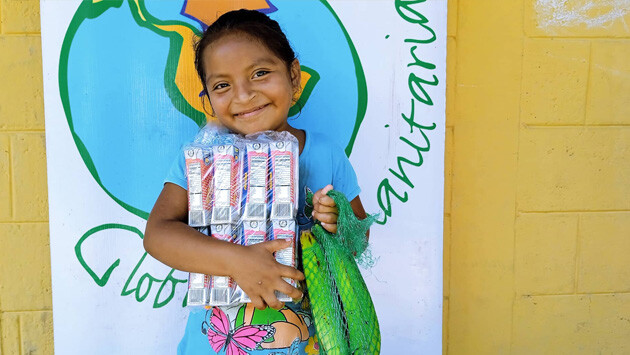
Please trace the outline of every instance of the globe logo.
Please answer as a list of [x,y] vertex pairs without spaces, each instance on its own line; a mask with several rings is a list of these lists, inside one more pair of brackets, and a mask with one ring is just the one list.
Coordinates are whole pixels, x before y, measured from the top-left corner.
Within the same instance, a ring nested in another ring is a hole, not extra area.
[[[202,88],[194,68],[193,43],[207,26],[223,13],[242,7],[263,12],[279,22],[297,53],[302,66],[302,93],[297,103],[290,111],[290,123],[295,127],[326,133],[350,154],[359,128],[366,111],[367,91],[362,67],[349,35],[331,7],[325,0],[249,0],[227,1],[185,0],[84,0],[79,6],[68,28],[61,48],[59,74],[60,96],[73,139],[85,165],[96,182],[122,208],[146,220],[163,184],[163,180],[176,157],[182,153],[181,149],[211,117],[207,114],[200,95]],[[137,302],[142,302],[157,289],[153,302],[153,308],[163,307],[173,300],[177,284],[186,284],[187,280],[178,278],[173,268],[165,272],[144,272],[147,253],[143,253],[124,283],[120,296],[133,296]],[[84,258],[84,244],[88,239],[103,232],[126,233],[134,238],[143,239],[143,233],[137,227],[116,223],[93,226],[79,238],[75,246],[77,260],[98,286],[104,287],[120,263],[120,257],[111,263],[104,272],[97,272]]]
[[350,154],[359,127],[365,113],[367,97],[365,80],[359,59],[349,36],[330,5],[324,0],[293,1],[289,0],[194,1],[132,0],[93,1],[85,0],[78,8],[67,31],[61,51],[59,74],[61,96],[66,117],[76,145],[86,166],[95,180],[108,195],[126,210],[146,219],[162,187],[164,177],[184,142],[189,141],[208,118],[200,97],[201,86],[195,72],[192,46],[205,27],[221,14],[242,7],[259,10],[279,22],[294,48],[302,65],[302,95],[290,113],[290,123],[297,127],[326,133]]

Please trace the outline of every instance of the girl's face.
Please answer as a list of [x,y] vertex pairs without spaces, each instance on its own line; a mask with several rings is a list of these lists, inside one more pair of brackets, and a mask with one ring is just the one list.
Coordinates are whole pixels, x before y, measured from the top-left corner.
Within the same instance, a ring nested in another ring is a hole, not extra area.
[[298,60],[294,61],[289,70],[284,62],[259,41],[249,36],[241,34],[230,34],[220,38],[205,49],[202,55],[203,64],[206,71],[206,84],[211,104],[215,115],[224,126],[237,133],[248,134],[266,130],[282,131],[289,129],[287,118],[289,110],[293,103],[293,97],[299,87],[301,73]]

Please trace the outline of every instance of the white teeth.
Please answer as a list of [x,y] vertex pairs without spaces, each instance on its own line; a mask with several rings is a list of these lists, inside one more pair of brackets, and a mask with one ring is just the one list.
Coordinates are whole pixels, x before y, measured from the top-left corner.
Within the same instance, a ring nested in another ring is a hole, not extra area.
[[256,112],[257,111],[265,107],[267,105],[263,105],[263,106],[258,107],[253,110],[246,112],[236,114],[233,116],[240,116],[245,115]]

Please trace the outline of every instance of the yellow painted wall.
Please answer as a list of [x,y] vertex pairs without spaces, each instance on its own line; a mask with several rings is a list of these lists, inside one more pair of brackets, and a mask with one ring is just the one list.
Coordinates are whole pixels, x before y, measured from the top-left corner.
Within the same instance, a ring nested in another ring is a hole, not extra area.
[[[588,27],[611,10],[597,5],[586,13],[587,24],[566,23],[561,27],[548,27],[550,3],[575,12],[592,1],[580,0],[553,1],[547,0],[449,0],[445,218],[444,349],[447,354],[630,354],[630,112],[630,29],[630,14],[598,26]],[[0,0],[0,354],[51,354],[53,341],[43,107],[39,5],[38,0]],[[628,0],[609,0],[606,4],[628,4]]]
[[449,0],[447,99],[447,179],[445,233],[444,345],[447,354],[630,354],[630,28],[630,0],[552,0]]
[[51,286],[45,146],[39,10],[39,1],[29,0],[0,0],[0,353],[4,355],[23,354],[53,354],[53,345]]

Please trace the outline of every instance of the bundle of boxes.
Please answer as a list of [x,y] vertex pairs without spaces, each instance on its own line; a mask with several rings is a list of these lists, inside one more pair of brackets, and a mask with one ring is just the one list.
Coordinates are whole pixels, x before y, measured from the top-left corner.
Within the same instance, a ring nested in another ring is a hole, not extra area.
[[[189,224],[210,237],[246,246],[277,239],[288,239],[292,241],[291,246],[275,253],[276,261],[296,268],[297,260],[296,218],[298,197],[299,151],[297,139],[287,132],[264,132],[245,137],[232,134],[208,131],[200,133],[195,142],[184,148],[188,184]],[[223,275],[209,275],[191,273],[189,277],[188,306],[222,306],[251,301],[248,297],[231,277]],[[291,302],[292,298],[278,292],[277,296],[280,301]],[[286,279],[292,286],[297,286],[296,280]]]

